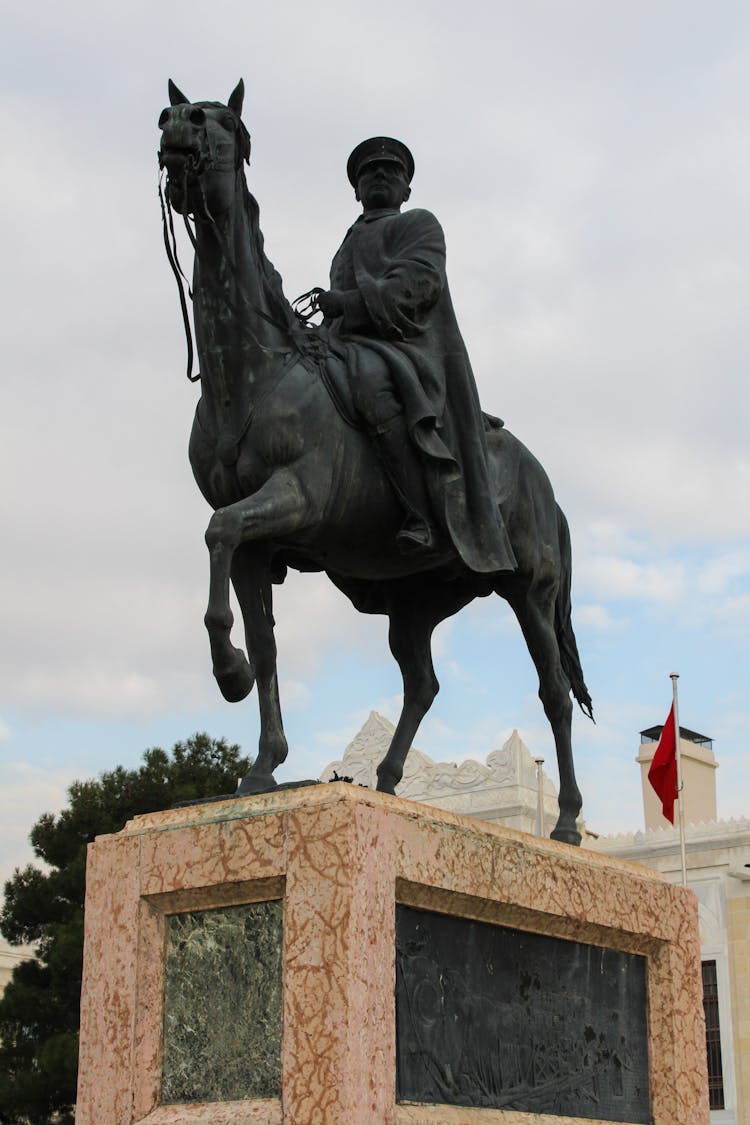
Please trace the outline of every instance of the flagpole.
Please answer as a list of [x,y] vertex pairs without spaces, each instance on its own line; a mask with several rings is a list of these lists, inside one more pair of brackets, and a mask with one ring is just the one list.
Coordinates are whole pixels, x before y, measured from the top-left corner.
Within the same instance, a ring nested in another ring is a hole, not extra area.
[[673,711],[675,731],[678,803],[678,817],[680,844],[682,879],[683,886],[687,888],[687,874],[684,813],[681,750],[681,741],[679,720],[677,682],[679,675],[673,672],[670,676],[673,688]]

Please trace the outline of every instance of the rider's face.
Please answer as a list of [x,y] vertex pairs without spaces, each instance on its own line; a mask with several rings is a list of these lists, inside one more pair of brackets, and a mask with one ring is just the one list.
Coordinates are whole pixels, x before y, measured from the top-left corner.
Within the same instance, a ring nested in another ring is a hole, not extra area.
[[400,209],[402,203],[408,199],[410,191],[405,172],[401,164],[392,160],[385,159],[368,162],[362,169],[358,177],[356,197],[362,202],[364,211],[383,209]]

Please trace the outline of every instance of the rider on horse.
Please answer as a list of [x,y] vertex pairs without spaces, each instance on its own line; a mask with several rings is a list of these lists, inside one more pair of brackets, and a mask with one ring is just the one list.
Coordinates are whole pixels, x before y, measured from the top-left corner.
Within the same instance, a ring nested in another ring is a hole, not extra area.
[[346,172],[364,211],[349,230],[332,263],[329,290],[318,294],[330,350],[331,377],[338,382],[342,365],[348,373],[355,406],[372,437],[385,470],[407,512],[397,540],[402,552],[430,553],[446,536],[469,569],[484,573],[515,569],[516,561],[490,479],[485,426],[472,370],[452,305],[445,272],[445,243],[442,229],[432,213],[417,208],[401,213],[401,206],[409,197],[415,161],[406,146],[393,138],[375,137],[358,144],[349,158]]

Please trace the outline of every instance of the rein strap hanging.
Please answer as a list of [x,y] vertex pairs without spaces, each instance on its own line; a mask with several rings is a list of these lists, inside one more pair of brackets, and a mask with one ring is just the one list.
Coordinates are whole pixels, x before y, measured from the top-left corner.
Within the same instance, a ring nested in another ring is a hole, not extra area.
[[[194,351],[186,297],[183,286],[183,277],[187,281],[178,261],[176,249],[176,243],[170,205],[167,196],[166,205],[162,184],[162,177],[160,173],[158,184],[158,190],[162,215],[164,244],[167,258],[175,278],[177,285],[187,345],[187,367],[186,374],[189,381],[193,383],[198,382],[201,378],[200,373],[192,374]],[[170,230],[174,247],[170,243]]]

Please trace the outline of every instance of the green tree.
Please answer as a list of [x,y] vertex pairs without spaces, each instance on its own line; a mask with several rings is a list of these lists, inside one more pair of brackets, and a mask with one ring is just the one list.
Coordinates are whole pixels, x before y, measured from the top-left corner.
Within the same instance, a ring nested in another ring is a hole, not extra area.
[[164,809],[182,801],[234,791],[238,778],[246,773],[250,762],[241,756],[239,747],[198,733],[186,741],[177,743],[169,754],[156,747],[145,752],[142,765],[133,771],[119,767],[93,780],[73,783],[68,790],[69,804],[58,816],[43,814],[29,834],[35,854],[48,866],[43,870],[31,864],[16,872],[5,885],[5,901],[0,917],[0,932],[13,944],[36,943],[38,961],[24,961],[15,968],[12,979],[0,1001],[0,1121],[14,1125],[65,1125],[72,1122],[76,1090],[80,991],[82,966],[86,847],[97,835],[119,831],[133,815]]

